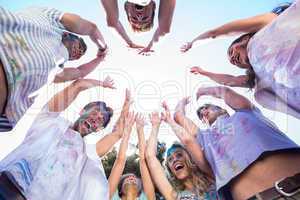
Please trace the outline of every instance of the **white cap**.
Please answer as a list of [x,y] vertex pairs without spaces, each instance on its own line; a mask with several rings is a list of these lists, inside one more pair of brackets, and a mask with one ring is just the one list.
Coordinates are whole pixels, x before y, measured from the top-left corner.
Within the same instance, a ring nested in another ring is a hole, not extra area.
[[128,2],[129,2],[140,5],[141,6],[146,6],[152,1],[150,0],[128,0]]

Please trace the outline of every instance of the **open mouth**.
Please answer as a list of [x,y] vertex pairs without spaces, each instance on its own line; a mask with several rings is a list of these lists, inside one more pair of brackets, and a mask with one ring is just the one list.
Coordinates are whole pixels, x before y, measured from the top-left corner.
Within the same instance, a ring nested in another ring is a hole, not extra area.
[[89,130],[91,130],[92,126],[86,119],[84,122],[84,126]]
[[180,163],[177,163],[177,165],[176,163],[174,167],[175,171],[178,171],[184,168],[184,165]]

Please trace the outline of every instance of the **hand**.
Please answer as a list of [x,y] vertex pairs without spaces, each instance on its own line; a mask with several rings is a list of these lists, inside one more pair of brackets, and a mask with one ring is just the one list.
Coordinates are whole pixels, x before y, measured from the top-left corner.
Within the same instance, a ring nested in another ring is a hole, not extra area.
[[102,48],[102,47],[98,49],[97,56],[98,57],[102,57],[104,59],[107,54],[108,50],[108,48],[106,44],[105,47]]
[[103,82],[103,86],[104,88],[108,88],[115,89],[114,84],[113,78],[112,80],[108,75]]
[[160,126],[161,122],[161,119],[158,112],[153,112],[153,113],[149,115],[149,116],[152,126]]
[[137,130],[143,129],[145,125],[145,118],[142,114],[138,113],[136,116],[136,126]]
[[202,73],[207,72],[201,68],[197,66],[194,67],[193,66],[190,70],[191,73],[196,74],[204,74]]
[[135,44],[135,43],[132,42],[129,44],[128,45],[129,48],[137,49],[146,48],[144,46]]
[[138,54],[142,55],[149,56],[151,52],[153,52],[155,51],[150,48],[152,47],[146,47],[142,49]]
[[133,102],[131,98],[131,94],[130,90],[126,89],[125,94],[125,98],[122,109],[121,114],[123,116],[127,116],[130,108],[130,106]]
[[188,51],[188,50],[192,48],[193,44],[193,42],[188,42],[181,47],[181,52],[184,53]]
[[129,136],[131,132],[133,125],[135,121],[135,113],[133,112],[129,112],[127,116],[125,118],[125,123],[124,132],[124,136]]
[[162,120],[163,120],[167,123],[171,123],[173,120],[171,116],[169,108],[166,102],[164,101],[162,104],[162,106],[164,109],[165,110],[162,114]]
[[184,97],[184,98],[180,100],[178,104],[179,104],[185,107],[187,105],[190,103],[190,96],[188,97]]

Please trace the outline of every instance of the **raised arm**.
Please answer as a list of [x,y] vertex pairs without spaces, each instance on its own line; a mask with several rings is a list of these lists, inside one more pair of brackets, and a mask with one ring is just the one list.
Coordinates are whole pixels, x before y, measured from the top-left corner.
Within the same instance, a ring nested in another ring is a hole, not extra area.
[[114,89],[114,84],[113,80],[109,77],[108,77],[103,81],[102,81],[91,79],[82,79],[75,81],[68,86],[63,90],[55,95],[48,103],[49,111],[54,112],[61,112],[63,111],[75,100],[79,93],[90,88],[100,86],[105,88],[109,88]]
[[164,101],[163,106],[163,107],[165,111],[162,115],[163,120],[170,125],[170,126],[178,138],[181,142],[186,148],[191,155],[192,155],[193,159],[199,168],[211,178],[215,177],[214,176],[209,164],[208,163],[205,156],[201,146],[199,145],[194,136],[181,126],[176,123],[172,118],[167,104]]
[[248,88],[250,87],[248,83],[249,77],[246,75],[235,76],[226,74],[221,74],[209,72],[199,67],[192,67],[190,71],[192,73],[197,75],[197,74],[205,76],[218,83],[222,85],[233,87],[244,87]]
[[78,79],[83,78],[93,71],[100,63],[104,59],[105,55],[104,53],[102,56],[98,56],[94,59],[89,62],[79,66],[76,68],[64,68],[62,72],[56,75],[54,81],[56,83],[64,82]]
[[100,157],[107,153],[118,140],[122,137],[124,129],[125,117],[128,115],[131,103],[132,104],[130,91],[126,89],[125,98],[120,116],[117,121],[113,129],[112,133],[109,134],[105,136],[100,140],[96,143],[96,150],[99,157]]
[[161,120],[158,113],[153,113],[150,117],[150,118],[152,125],[152,129],[151,134],[148,141],[146,149],[146,159],[152,179],[155,183],[155,184],[166,200],[175,200],[177,195],[177,193],[170,183],[167,178],[164,170],[156,156],[157,144],[157,138],[159,129],[161,122]]
[[115,30],[127,44],[130,48],[143,48],[143,46],[137,45],[134,43],[132,41],[126,32],[126,31],[123,26],[119,19],[119,15],[118,2],[117,0],[101,0],[101,2],[103,6],[106,13],[106,17],[107,25],[110,27],[114,28]]
[[199,128],[198,127],[193,121],[186,116],[186,114],[185,110],[186,106],[190,103],[190,97],[186,97],[179,101],[178,103],[175,110],[174,116],[174,120],[181,126],[189,133],[195,137],[197,133]]
[[97,45],[99,49],[106,49],[106,44],[102,35],[96,24],[94,24],[94,23],[82,18],[78,15],[70,13],[65,13],[62,17],[61,22],[65,27],[68,31],[76,33],[82,35],[88,35],[93,42]]
[[154,43],[159,41],[160,37],[162,37],[170,32],[173,16],[176,4],[176,0],[163,0],[165,1],[160,1],[158,19],[158,26],[155,32],[154,33],[152,38],[148,45],[144,49],[139,52],[139,54],[143,54],[152,51],[151,49],[154,44]]
[[140,169],[143,186],[144,193],[145,193],[148,200],[155,200],[155,190],[150,174],[146,161],[145,156],[145,152],[146,144],[144,136],[144,126],[145,122],[144,117],[140,114],[138,114],[136,118],[136,127],[138,135],[138,139],[139,143],[138,142],[139,153],[139,157]]
[[273,13],[267,13],[259,15],[256,16],[243,19],[235,20],[218,27],[202,33],[199,35],[194,39],[186,44],[181,48],[182,52],[185,52],[189,50],[193,45],[196,41],[201,40],[212,38],[213,39],[222,36],[227,35],[231,35],[245,33],[257,32],[258,31],[277,17],[277,15]]
[[123,134],[122,141],[119,148],[119,152],[115,161],[108,180],[109,184],[109,189],[110,199],[111,199],[116,191],[121,177],[123,173],[126,161],[126,152],[128,147],[128,143],[130,136],[130,132],[131,134],[132,127],[135,121],[135,118],[134,113],[129,113],[127,117],[126,115],[125,122],[124,132]]
[[235,110],[242,109],[251,109],[253,106],[253,104],[245,97],[237,93],[231,89],[230,88],[219,86],[221,87],[213,87],[199,88],[197,92],[197,99],[201,97],[206,95],[211,96],[218,98],[223,99],[228,106]]

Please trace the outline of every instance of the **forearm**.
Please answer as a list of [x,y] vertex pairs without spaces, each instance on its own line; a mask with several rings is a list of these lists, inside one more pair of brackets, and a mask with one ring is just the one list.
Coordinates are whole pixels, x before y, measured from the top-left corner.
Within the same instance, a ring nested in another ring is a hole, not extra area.
[[87,63],[83,64],[76,68],[80,71],[80,78],[83,78],[94,70],[99,64],[99,63],[104,59],[100,57],[96,57],[96,58]]
[[157,139],[159,128],[158,126],[153,126],[152,129],[151,134],[148,140],[147,145],[146,152],[146,156],[151,157],[155,157],[156,159],[157,143]]
[[194,135],[187,132],[184,128],[179,125],[174,121],[170,122],[169,123],[169,124],[174,132],[175,134],[178,138],[184,145],[188,143],[193,139],[194,139]]
[[121,22],[119,21],[113,26],[112,26],[117,32],[121,37],[129,46],[133,43],[132,41],[125,30]]
[[244,76],[234,76],[226,74],[221,74],[205,71],[203,71],[199,74],[206,76],[212,80],[222,85],[224,85],[234,87],[245,87],[247,83],[247,76],[243,75]]
[[186,116],[185,109],[185,104],[184,106],[182,102],[179,102],[176,107],[174,115],[174,119],[176,123],[177,123],[181,126],[188,132],[194,136],[196,136],[198,129],[198,128],[194,122]]
[[76,98],[78,95],[82,90],[80,81],[75,81],[68,86],[62,91],[57,94],[53,97],[51,99],[48,103],[49,111],[52,112],[61,112],[65,110]]
[[151,200],[155,200],[155,190],[147,165],[145,158],[140,158],[140,169],[141,175],[143,186],[144,192],[146,195],[147,199]]
[[121,137],[119,133],[117,132],[113,132],[105,136],[100,140],[96,143],[96,151],[99,157],[101,157],[109,151],[113,146]]
[[109,187],[109,193],[110,199],[112,198],[117,189],[119,182],[124,170],[126,162],[126,159],[117,158],[115,161],[112,169],[108,179]]

